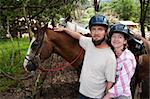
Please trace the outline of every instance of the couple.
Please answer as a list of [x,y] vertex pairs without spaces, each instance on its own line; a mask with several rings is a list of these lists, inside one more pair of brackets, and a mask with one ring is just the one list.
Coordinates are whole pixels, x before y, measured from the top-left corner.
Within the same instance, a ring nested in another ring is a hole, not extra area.
[[74,38],[79,40],[80,45],[85,51],[84,61],[83,64],[80,77],[80,86],[79,90],[80,94],[80,99],[108,99],[112,98],[121,99],[130,99],[132,98],[130,88],[130,82],[135,70],[136,66],[136,61],[134,55],[126,48],[127,46],[127,41],[129,37],[128,32],[129,34],[129,30],[126,25],[120,24],[116,24],[110,28],[109,34],[110,40],[110,44],[109,46],[106,40],[107,33],[109,26],[108,21],[106,17],[102,15],[95,15],[90,19],[89,23],[89,27],[91,34],[92,37],[85,37],[78,33],[65,28],[54,28],[55,31],[63,31],[65,32]]

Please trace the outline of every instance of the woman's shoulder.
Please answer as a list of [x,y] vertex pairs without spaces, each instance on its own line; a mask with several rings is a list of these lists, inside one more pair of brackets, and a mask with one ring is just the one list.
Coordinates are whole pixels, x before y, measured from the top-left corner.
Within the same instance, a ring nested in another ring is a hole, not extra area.
[[135,58],[134,54],[128,49],[126,49],[125,52],[126,55],[125,55],[127,59],[131,59]]

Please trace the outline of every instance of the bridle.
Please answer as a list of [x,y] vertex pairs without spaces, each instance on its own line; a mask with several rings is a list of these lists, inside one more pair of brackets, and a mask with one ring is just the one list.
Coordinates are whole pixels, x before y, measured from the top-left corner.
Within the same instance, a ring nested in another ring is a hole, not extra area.
[[[37,40],[41,42],[39,43],[37,48],[36,48],[34,56],[28,55],[24,56],[26,57],[24,58],[30,62],[35,65],[36,64],[36,61],[34,61],[38,59],[39,62],[40,60],[40,56],[41,50],[43,43],[45,31],[43,31],[40,29],[39,28],[38,33],[40,33],[43,34],[41,39]],[[39,38],[39,35],[37,33],[37,38]],[[41,32],[42,32],[43,33],[41,33]],[[35,41],[36,41],[36,40],[35,39]],[[29,58],[28,59],[28,57],[29,57]],[[37,66],[35,66],[35,67],[36,67]]]

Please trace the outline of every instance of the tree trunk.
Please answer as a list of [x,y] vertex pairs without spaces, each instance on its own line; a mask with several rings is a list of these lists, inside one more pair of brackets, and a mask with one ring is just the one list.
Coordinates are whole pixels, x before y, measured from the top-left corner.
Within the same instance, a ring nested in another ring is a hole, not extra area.
[[144,22],[139,23],[141,24],[141,29],[142,37],[146,38],[145,37],[145,31]]
[[142,0],[140,0],[140,6],[141,4],[140,9],[140,13],[141,11],[140,16],[140,21],[141,29],[142,37],[146,37],[144,36],[143,36],[145,31],[144,30],[144,24],[143,20],[144,22],[143,18],[144,16],[143,15],[144,11],[143,13],[144,5]]
[[9,18],[7,16],[7,33],[9,36],[12,42],[13,41],[12,34],[11,36],[9,25],[10,25],[9,22]]
[[145,26],[145,21],[148,9],[150,0],[140,0],[141,8],[140,6],[141,10],[140,18],[141,30],[142,36],[145,37],[145,28],[144,24]]
[[29,38],[31,42],[32,39],[32,33],[31,28],[27,19],[27,15],[26,10],[27,3],[31,0],[26,0],[23,4],[23,12],[25,19],[26,24],[27,22],[28,30],[27,30],[29,34]]

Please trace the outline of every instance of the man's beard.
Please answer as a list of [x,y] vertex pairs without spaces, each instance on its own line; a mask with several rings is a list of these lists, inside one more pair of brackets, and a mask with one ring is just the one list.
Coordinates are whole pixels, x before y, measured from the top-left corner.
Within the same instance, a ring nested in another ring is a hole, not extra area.
[[99,40],[97,40],[97,41],[92,38],[92,42],[93,42],[95,46],[100,45],[104,40],[105,42],[105,36],[103,39]]

